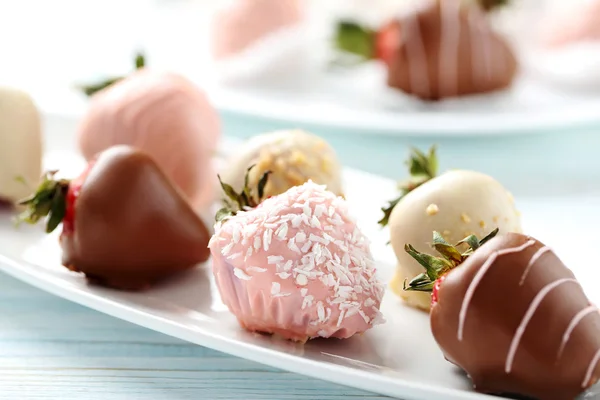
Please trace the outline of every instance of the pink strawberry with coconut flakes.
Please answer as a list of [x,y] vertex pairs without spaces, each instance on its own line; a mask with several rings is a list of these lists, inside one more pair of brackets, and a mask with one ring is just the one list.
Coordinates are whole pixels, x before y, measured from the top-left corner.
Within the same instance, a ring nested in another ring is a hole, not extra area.
[[293,187],[283,194],[265,200],[252,209],[242,206],[240,211],[217,222],[214,235],[209,245],[213,258],[213,271],[222,299],[244,328],[253,331],[276,334],[290,340],[303,341],[318,337],[348,338],[362,332],[383,321],[379,308],[384,291],[382,283],[378,280],[367,240],[348,213],[346,201],[309,180],[305,185]]

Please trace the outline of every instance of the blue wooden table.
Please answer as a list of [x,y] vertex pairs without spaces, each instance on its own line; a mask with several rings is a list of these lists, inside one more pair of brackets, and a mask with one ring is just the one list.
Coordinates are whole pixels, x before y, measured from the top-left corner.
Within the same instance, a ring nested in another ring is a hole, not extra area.
[[351,398],[360,399],[384,399],[382,397],[263,366],[256,363],[236,358],[166,336],[102,314],[45,293],[0,273],[0,400],[28,400],[33,399],[56,400],[106,400],[261,399],[314,399],[339,400]]

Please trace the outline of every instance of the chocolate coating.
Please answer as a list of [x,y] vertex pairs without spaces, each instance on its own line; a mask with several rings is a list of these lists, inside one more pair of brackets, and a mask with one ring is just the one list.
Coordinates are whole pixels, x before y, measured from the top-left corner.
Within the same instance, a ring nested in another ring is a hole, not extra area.
[[[521,234],[509,233],[493,239],[479,249],[460,266],[447,275],[438,293],[439,302],[433,306],[431,314],[431,327],[435,338],[448,360],[463,368],[472,379],[476,390],[488,393],[515,394],[545,400],[573,399],[600,378],[600,366],[595,358],[600,348],[600,313],[592,306],[571,272],[551,250],[540,242]],[[460,341],[461,309],[466,310],[462,318],[464,330]]]
[[141,289],[155,282],[207,260],[209,251],[207,247],[210,235],[205,225],[179,192],[149,156],[128,146],[117,146],[101,153],[86,179],[75,204],[74,233],[62,234],[63,264],[73,270],[83,272],[91,280],[107,286],[123,289]]
[[497,34],[493,32],[485,15],[479,7],[456,0],[431,0],[416,12],[403,16],[398,20],[401,35],[400,46],[388,66],[388,85],[427,100],[435,100],[451,97],[490,92],[508,87],[512,82],[517,70],[517,60],[506,42]]
[[13,203],[10,201],[1,197],[0,198],[0,210],[13,208]]

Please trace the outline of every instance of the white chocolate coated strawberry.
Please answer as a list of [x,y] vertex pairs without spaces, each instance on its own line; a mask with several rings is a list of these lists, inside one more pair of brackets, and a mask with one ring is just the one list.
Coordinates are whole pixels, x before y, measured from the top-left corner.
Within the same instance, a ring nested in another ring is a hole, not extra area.
[[309,180],[321,185],[326,185],[327,189],[337,195],[342,195],[341,172],[341,166],[333,149],[326,141],[319,137],[301,130],[282,130],[256,136],[247,141],[226,163],[227,167],[222,172],[221,177],[238,191],[242,188],[246,171],[250,166],[255,165],[250,174],[250,187],[254,187],[262,175],[267,171],[271,171],[265,191],[267,197],[280,194],[294,186],[301,185]]
[[431,243],[431,231],[437,231],[450,243],[454,244],[472,234],[483,237],[493,229],[499,228],[501,234],[509,232],[521,232],[520,217],[511,194],[498,182],[490,176],[475,171],[456,170],[445,173],[427,182],[405,196],[394,208],[390,217],[390,240],[398,261],[396,273],[391,283],[392,290],[406,301],[409,305],[429,311],[431,297],[428,293],[403,291],[403,284],[406,279],[410,280],[422,272],[422,268],[404,249],[405,244],[411,243],[416,249],[427,249]]
[[41,119],[38,110],[30,96],[24,92],[10,88],[0,88],[0,200],[15,202],[28,195],[38,182],[42,173],[42,148]]

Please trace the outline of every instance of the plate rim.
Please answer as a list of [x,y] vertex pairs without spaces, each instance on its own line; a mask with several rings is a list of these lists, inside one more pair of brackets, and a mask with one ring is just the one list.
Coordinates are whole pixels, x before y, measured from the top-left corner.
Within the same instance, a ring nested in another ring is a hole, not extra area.
[[362,111],[350,114],[351,120],[342,120],[338,118],[342,111],[333,115],[322,113],[317,117],[316,112],[299,114],[295,108],[275,99],[262,98],[240,90],[231,89],[217,85],[212,88],[204,88],[213,105],[220,111],[227,114],[256,118],[268,121],[293,125],[309,125],[318,129],[328,129],[332,131],[359,132],[365,134],[375,134],[398,137],[424,136],[465,137],[495,137],[537,134],[550,134],[566,131],[594,129],[600,128],[600,99],[591,99],[582,104],[558,110],[554,109],[538,112],[507,113],[470,115],[468,119],[461,119],[458,112],[438,111],[427,114]]
[[[490,400],[503,398],[487,394],[451,388],[443,388],[410,381],[406,379],[376,374],[326,362],[320,362],[280,351],[246,343],[225,337],[219,337],[207,331],[199,325],[180,324],[174,320],[151,314],[128,304],[123,304],[116,301],[88,291],[46,273],[33,274],[34,265],[25,261],[17,261],[0,253],[0,271],[18,280],[43,291],[96,311],[181,340],[272,367],[330,382],[388,396],[405,400],[443,399],[452,400]],[[357,379],[348,380],[349,376]],[[21,267],[28,264],[28,268]]]
[[[218,112],[223,123],[229,118],[251,118],[259,122],[267,122],[294,128],[298,127],[317,132],[327,132],[333,135],[358,134],[365,136],[378,135],[395,138],[488,138],[515,137],[527,135],[546,135],[593,130],[600,130],[600,97],[565,109],[531,113],[525,112],[517,114],[507,113],[470,115],[467,119],[460,118],[460,113],[445,111],[438,111],[426,114],[365,111],[353,113],[351,121],[338,118],[343,111],[332,113],[324,112],[298,113],[294,107],[276,99],[269,99],[238,90],[229,89],[219,86],[211,86],[199,85],[205,92],[209,101]],[[80,119],[86,114],[90,101],[74,93],[64,93],[63,106],[44,97],[38,104],[45,117]]]

